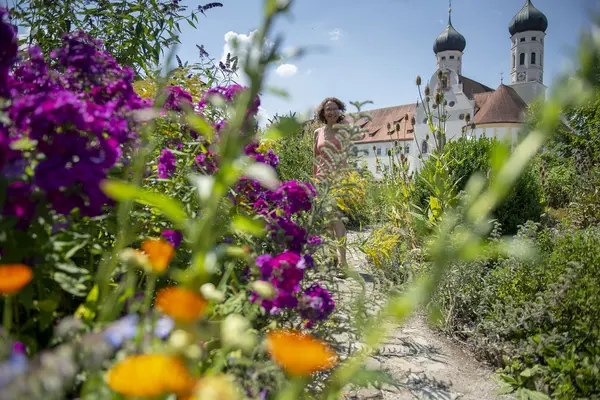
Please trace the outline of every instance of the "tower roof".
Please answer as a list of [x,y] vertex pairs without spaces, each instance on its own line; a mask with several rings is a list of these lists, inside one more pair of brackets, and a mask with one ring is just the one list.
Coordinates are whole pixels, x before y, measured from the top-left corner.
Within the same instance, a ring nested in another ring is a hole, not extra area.
[[437,38],[434,43],[433,48],[434,53],[438,54],[439,52],[452,50],[457,51],[464,51],[466,44],[466,40],[463,35],[458,32],[453,26],[451,20],[451,10],[449,9],[448,24],[446,28]]
[[548,21],[545,15],[539,10],[533,6],[531,0],[527,0],[526,3],[520,11],[514,16],[509,25],[509,31],[511,35],[528,31],[540,31],[545,32],[548,26]]

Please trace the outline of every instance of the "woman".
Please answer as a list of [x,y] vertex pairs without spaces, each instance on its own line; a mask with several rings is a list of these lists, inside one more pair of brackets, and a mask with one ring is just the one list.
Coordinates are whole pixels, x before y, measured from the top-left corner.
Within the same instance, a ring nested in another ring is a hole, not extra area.
[[[346,106],[342,101],[334,97],[330,97],[322,101],[316,111],[318,121],[325,125],[315,130],[314,149],[315,164],[314,167],[314,174],[317,181],[326,181],[331,178],[331,167],[347,167],[347,155],[340,142],[338,129],[334,129],[334,124],[339,124],[344,122]],[[346,229],[343,222],[338,218],[329,225],[330,234],[338,241],[337,252],[338,260],[345,271],[348,267],[346,257]]]

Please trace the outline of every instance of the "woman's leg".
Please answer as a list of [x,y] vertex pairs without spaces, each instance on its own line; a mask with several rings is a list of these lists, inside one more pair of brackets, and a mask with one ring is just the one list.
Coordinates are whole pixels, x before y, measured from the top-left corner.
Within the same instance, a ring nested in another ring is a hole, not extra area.
[[347,232],[344,223],[340,219],[336,221],[332,222],[331,226],[334,233],[334,237],[337,242],[337,251],[338,257],[340,264],[343,268],[348,268],[346,256],[346,236]]

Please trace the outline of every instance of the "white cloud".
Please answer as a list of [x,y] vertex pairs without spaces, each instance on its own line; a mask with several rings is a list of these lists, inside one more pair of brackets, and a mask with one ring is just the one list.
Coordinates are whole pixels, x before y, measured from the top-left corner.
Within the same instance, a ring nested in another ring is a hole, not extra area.
[[342,32],[339,28],[335,28],[328,33],[330,40],[335,41],[339,40],[342,36]]
[[[233,57],[238,57],[238,65],[242,66],[249,56],[251,61],[257,62],[259,54],[252,48],[252,44],[257,33],[257,29],[246,34],[239,33],[232,31],[227,32],[224,36],[225,43],[224,46],[221,61],[225,61],[228,53]],[[265,41],[265,51],[268,51],[273,44],[272,42],[267,39]]]
[[257,111],[256,118],[258,123],[260,127],[265,127],[267,124],[270,117],[267,111],[261,106],[259,106],[258,113]]
[[297,68],[296,65],[292,64],[281,64],[276,70],[276,72],[279,76],[284,77],[290,77],[294,76],[297,72]]

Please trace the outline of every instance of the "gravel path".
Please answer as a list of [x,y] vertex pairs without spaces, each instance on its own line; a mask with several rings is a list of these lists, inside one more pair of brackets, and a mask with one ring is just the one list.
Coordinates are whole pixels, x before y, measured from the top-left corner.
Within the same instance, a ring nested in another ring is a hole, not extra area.
[[[416,314],[403,325],[393,329],[385,341],[367,362],[367,368],[386,371],[398,382],[395,386],[387,385],[381,389],[370,388],[366,389],[358,389],[348,388],[345,394],[346,400],[391,399],[397,400],[410,399],[505,399],[510,397],[494,395],[499,387],[492,379],[494,371],[480,363],[465,349],[431,329],[423,315]],[[351,267],[360,272],[367,284],[367,298],[374,301],[367,305],[368,314],[376,312],[384,299],[376,293],[377,289],[370,276],[361,266],[365,264],[364,254],[350,246],[348,257]],[[346,279],[341,285],[340,300],[348,299],[361,288],[355,280]],[[348,235],[351,244],[360,234],[352,232]]]

